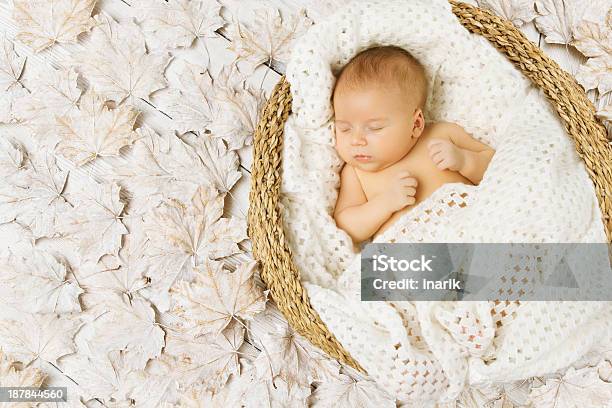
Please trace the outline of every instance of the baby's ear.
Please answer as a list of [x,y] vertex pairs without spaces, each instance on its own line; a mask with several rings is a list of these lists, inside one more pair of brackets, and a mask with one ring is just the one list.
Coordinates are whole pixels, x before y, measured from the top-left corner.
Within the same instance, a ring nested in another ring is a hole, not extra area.
[[421,109],[419,108],[418,107],[413,115],[413,137],[417,138],[421,135],[424,129],[425,125],[425,121],[423,113]]

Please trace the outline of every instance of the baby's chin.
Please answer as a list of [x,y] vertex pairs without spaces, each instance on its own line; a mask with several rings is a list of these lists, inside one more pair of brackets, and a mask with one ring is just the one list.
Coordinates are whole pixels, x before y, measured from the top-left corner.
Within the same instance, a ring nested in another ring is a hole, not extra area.
[[369,162],[361,162],[354,159],[350,160],[349,164],[354,167],[365,172],[376,172],[382,169],[383,167],[384,166],[380,163],[374,160]]

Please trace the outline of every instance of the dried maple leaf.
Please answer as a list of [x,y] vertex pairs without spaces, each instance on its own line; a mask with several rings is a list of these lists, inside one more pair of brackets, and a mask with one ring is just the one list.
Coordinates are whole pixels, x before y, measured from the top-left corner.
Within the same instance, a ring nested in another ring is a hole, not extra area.
[[259,379],[271,379],[276,380],[279,376],[286,383],[289,388],[297,387],[307,389],[314,380],[322,380],[324,373],[332,371],[336,368],[330,361],[312,348],[309,343],[296,333],[287,323],[281,324],[277,323],[273,331],[269,332],[260,339],[262,351],[254,362]]
[[[146,381],[146,374],[140,370],[133,370],[125,365],[122,352],[116,351],[107,353],[100,352],[91,354],[75,353],[62,358],[60,362],[60,367],[63,372],[82,387],[87,400],[95,397],[109,402],[113,399],[116,407],[130,407],[130,397],[142,382]],[[147,398],[141,395],[139,399]]]
[[26,154],[24,147],[13,138],[8,136],[0,138],[0,174],[3,174],[6,181],[16,176],[24,171]]
[[128,106],[120,106],[113,110],[109,109],[104,99],[92,93],[86,93],[81,99],[79,104],[80,110],[72,115],[57,117],[57,124],[59,133],[62,138],[57,147],[58,152],[79,166],[94,160],[99,156],[118,156],[121,148],[132,144],[137,136],[133,129],[139,112]]
[[7,91],[14,87],[21,87],[22,85],[20,81],[25,64],[26,58],[24,57],[20,57],[14,50],[14,44],[3,36],[0,36],[0,91]]
[[582,2],[577,0],[536,0],[535,4],[538,15],[535,19],[535,24],[538,29],[544,36],[546,43],[568,44],[573,40],[573,29],[577,22],[581,20],[584,9]]
[[277,377],[273,379],[255,381],[249,385],[248,392],[244,393],[241,402],[251,408],[286,407],[297,407],[306,408],[310,406],[307,402],[308,397],[312,394],[310,387],[299,387],[295,385],[291,386],[282,377]]
[[607,55],[612,55],[612,27],[603,26],[600,22],[594,22],[586,20],[582,20],[577,26],[574,32],[574,40],[572,43],[581,53],[587,57],[601,57]]
[[209,100],[212,87],[212,79],[208,70],[183,60],[178,60],[170,66],[177,72],[176,80],[171,82],[171,86],[167,89],[157,92],[154,96],[154,101],[163,112],[171,116],[176,130],[180,133],[203,130],[210,124],[212,113],[211,105]]
[[190,47],[195,39],[203,37],[211,37],[216,36],[215,30],[224,26],[224,20],[220,15],[221,5],[215,0],[174,0],[154,3],[149,0],[139,0],[131,5],[136,8],[135,14],[141,18],[143,30],[154,34],[161,44],[170,47]]
[[534,7],[534,0],[477,0],[478,5],[483,8],[491,10],[496,14],[509,20],[518,27],[519,27],[533,20],[537,14]]
[[232,23],[231,45],[227,48],[237,53],[237,61],[245,61],[250,67],[251,71],[265,63],[274,61],[287,62],[293,40],[302,34],[308,27],[312,25],[312,21],[307,17],[303,9],[283,21],[277,9],[261,8],[254,11],[254,19],[252,27],[246,27],[236,20]]
[[147,197],[147,206],[155,207],[164,196],[184,202],[190,201],[199,186],[208,186],[224,193],[230,190],[242,175],[238,170],[239,162],[238,155],[232,151],[228,151],[223,142],[205,136],[199,137],[192,134],[183,135],[182,139],[172,134],[161,136],[145,126],[137,130],[139,139],[128,153],[128,162],[113,166],[109,179],[121,181],[135,197]]
[[245,85],[247,77],[241,74],[236,68],[235,64],[224,66],[213,82],[207,69],[184,61],[180,60],[172,66],[177,73],[176,80],[170,80],[171,85],[168,89],[158,92],[154,97],[159,108],[172,117],[175,129],[181,133],[192,131],[200,132],[207,129],[211,132],[211,136],[221,138],[227,141],[230,150],[236,150],[241,148],[246,144],[251,144],[259,113],[265,102],[264,92]]
[[47,314],[33,314],[22,312],[17,319],[1,319],[0,324],[0,343],[3,349],[27,365],[38,359],[56,364],[58,358],[75,352],[73,338],[81,323],[78,317],[59,317],[53,313]]
[[[67,182],[68,172],[60,170],[57,166],[54,156],[45,151],[41,151],[34,154],[28,154],[29,167],[21,170],[12,177],[6,177],[6,183],[0,183],[0,223],[15,222],[30,231],[34,239],[45,237],[52,237],[57,234],[55,224],[61,216],[73,208],[64,198],[64,190]],[[23,150],[19,152],[7,153],[18,156],[13,157],[14,166],[18,166],[17,162],[23,154]],[[7,168],[12,165],[6,164]]]
[[193,322],[194,335],[210,333],[218,333],[225,329],[232,321],[238,318],[245,319],[252,319],[254,315],[264,310],[267,296],[267,292],[263,292],[255,283],[253,277],[255,262],[243,263],[233,272],[225,271],[221,262],[206,260],[202,266],[198,267],[194,282],[178,281],[173,296],[178,303],[173,312],[180,316]]
[[0,123],[11,123],[19,121],[15,114],[15,110],[17,109],[18,103],[20,99],[28,94],[27,90],[20,86],[18,87],[14,87],[0,94]]
[[34,250],[24,255],[13,255],[1,266],[3,272],[0,276],[0,293],[3,293],[3,302],[8,303],[21,310],[31,313],[53,313],[60,314],[82,311],[78,298],[83,291],[75,280],[68,278],[67,266],[48,253],[43,251]]
[[[29,127],[36,131],[39,140],[46,131],[54,134],[49,136],[50,140],[57,141],[55,129],[56,123],[56,116],[65,116],[76,114],[78,110],[77,104],[81,95],[81,91],[77,85],[77,73],[72,69],[47,69],[37,74],[32,81],[34,85],[30,94],[18,99],[14,114]],[[53,144],[49,140],[48,145]]]
[[580,66],[575,78],[587,91],[596,88],[599,92],[600,97],[604,95],[612,90],[612,54],[608,54],[602,57],[594,58],[589,59],[586,63]]
[[140,98],[147,99],[151,93],[166,86],[163,73],[170,60],[168,53],[155,52],[147,53],[144,37],[140,29],[135,23],[128,21],[118,24],[109,16],[95,15],[96,25],[92,30],[89,40],[84,50],[74,54],[72,62],[93,86],[98,93],[121,104],[126,98]]
[[[250,391],[252,384],[252,376],[247,374],[242,373],[240,376],[232,375],[228,383],[217,392],[210,391],[199,385],[188,388],[180,394],[179,406],[187,408],[223,408],[245,406],[241,402],[242,396]],[[241,369],[243,372],[244,360],[242,360]]]
[[4,352],[0,348],[0,386],[5,387],[40,387],[45,379],[46,375],[39,369],[31,367],[22,367],[22,364],[13,360]]
[[25,57],[21,57],[15,52],[13,43],[8,40],[3,36],[0,36],[0,92],[0,119],[0,123],[8,123],[16,120],[16,116],[14,112],[19,105],[18,100],[28,93],[21,82],[24,67],[26,59]]
[[112,295],[116,298],[122,298],[124,294],[131,299],[149,284],[145,275],[152,266],[144,255],[146,244],[145,238],[132,232],[124,237],[123,245],[119,252],[117,264],[87,262],[81,265],[75,273],[81,286],[97,298],[105,299]]
[[122,214],[124,206],[119,197],[120,187],[114,183],[106,183],[93,186],[93,192],[87,192],[81,196],[75,209],[66,213],[63,219],[58,221],[57,229],[69,239],[75,241],[81,255],[84,259],[96,262],[103,256],[107,254],[117,255],[118,251],[121,246],[121,236],[129,233],[122,221]]
[[246,85],[246,77],[238,73],[234,64],[223,67],[215,81],[214,92],[211,98],[215,101],[212,119],[207,127],[211,132],[213,137],[218,137],[227,141],[229,150],[236,150],[252,143],[253,135],[258,121],[258,117],[265,102],[264,90],[258,90]]
[[154,359],[159,356],[164,345],[164,332],[156,322],[155,313],[149,302],[137,296],[130,298],[126,296],[118,297],[114,296],[88,310],[88,313],[98,315],[93,319],[86,323],[79,332],[75,341],[81,349],[95,350],[95,353],[107,354],[112,351],[121,351],[124,367],[135,370],[142,370],[150,359]]
[[378,386],[375,382],[368,380],[355,380],[348,376],[340,374],[338,381],[332,381],[321,383],[316,389],[309,400],[309,404],[324,406],[348,406],[352,407],[365,406],[387,407],[396,408],[395,399],[388,394]]
[[240,375],[239,352],[244,340],[244,328],[239,324],[235,322],[220,333],[214,333],[203,336],[194,336],[188,333],[182,334],[168,333],[166,344],[164,351],[169,354],[177,357],[177,363],[174,368],[182,388],[188,388],[203,381],[207,389],[215,393],[226,383],[231,374]]
[[76,43],[78,34],[90,30],[94,23],[91,14],[97,0],[13,0],[13,18],[21,30],[17,34],[16,39],[32,47],[34,51],[38,52],[56,43]]
[[[573,408],[579,406],[582,408],[590,408],[603,407],[612,400],[612,383],[603,382],[598,374],[597,367],[587,367],[577,370],[571,366],[562,377],[546,379],[544,386],[536,387],[531,389],[530,398],[536,407],[540,408]],[[575,404],[579,401],[579,405]]]
[[244,225],[234,223],[231,228],[222,235],[218,234],[228,225],[221,218],[223,211],[224,198],[211,188],[199,187],[189,207],[178,200],[167,200],[145,217],[145,231],[150,241],[150,248],[146,253],[156,260],[157,268],[149,274],[155,283],[162,282],[168,288],[177,280],[181,279],[192,280],[197,266],[209,258],[217,259],[241,252],[236,244],[247,238]]
[[227,193],[242,175],[238,170],[239,160],[237,153],[228,150],[224,143],[220,140],[211,139],[205,135],[198,137],[194,133],[189,133],[182,136],[182,140],[192,147],[198,155],[203,166],[206,170],[205,176],[218,191],[222,193]]

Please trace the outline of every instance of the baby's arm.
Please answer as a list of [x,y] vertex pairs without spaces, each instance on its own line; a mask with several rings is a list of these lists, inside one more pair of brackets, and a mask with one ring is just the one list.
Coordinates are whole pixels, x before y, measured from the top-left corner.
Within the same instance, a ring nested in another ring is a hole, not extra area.
[[[495,150],[475,139],[460,126],[453,123],[441,123],[442,130],[449,138],[452,143],[457,148],[456,160],[449,166],[446,168],[457,171],[476,185],[480,183],[488,166],[495,152]],[[447,157],[452,156],[452,152],[442,155]],[[436,148],[434,146],[429,152],[435,152]]]
[[377,196],[368,201],[353,168],[349,165],[345,164],[341,172],[340,189],[339,194],[334,212],[334,218],[338,227],[347,232],[356,245],[372,236],[380,227],[392,214],[391,210],[381,198],[382,194]]

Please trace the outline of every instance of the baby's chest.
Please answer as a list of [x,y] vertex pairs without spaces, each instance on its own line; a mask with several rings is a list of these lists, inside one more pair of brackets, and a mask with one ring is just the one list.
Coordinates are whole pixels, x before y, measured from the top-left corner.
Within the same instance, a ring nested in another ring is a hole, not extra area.
[[361,172],[360,177],[362,188],[368,200],[387,191],[397,183],[397,174],[403,171],[409,172],[411,176],[415,178],[417,182],[416,194],[415,197],[417,202],[423,200],[443,184],[447,182],[456,181],[452,174],[444,174],[455,172],[439,171],[431,161],[428,156],[425,157],[411,157],[411,160],[400,162],[382,171],[374,173],[369,173]]

